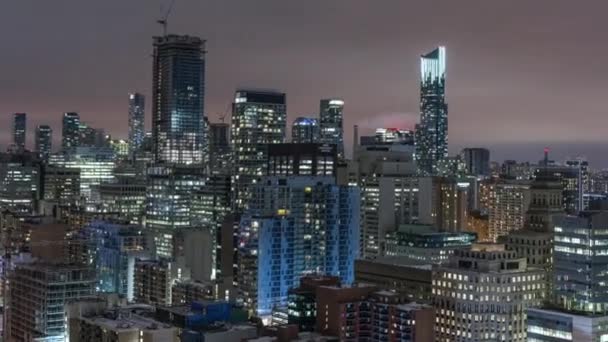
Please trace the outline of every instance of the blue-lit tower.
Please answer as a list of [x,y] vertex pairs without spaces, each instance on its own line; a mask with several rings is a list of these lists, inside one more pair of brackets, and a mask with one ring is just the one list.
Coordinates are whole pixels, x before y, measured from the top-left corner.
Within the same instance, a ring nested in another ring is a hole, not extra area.
[[445,98],[446,48],[441,46],[426,54],[421,56],[421,67],[420,122],[416,127],[416,140],[415,138],[416,151],[415,155],[419,171],[422,175],[431,175],[439,173],[442,164],[448,156],[448,109]]

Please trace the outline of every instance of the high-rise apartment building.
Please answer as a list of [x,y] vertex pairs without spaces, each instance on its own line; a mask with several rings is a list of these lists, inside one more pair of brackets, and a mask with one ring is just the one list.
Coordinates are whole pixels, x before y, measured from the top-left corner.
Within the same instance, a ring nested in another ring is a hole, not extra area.
[[461,153],[461,157],[465,165],[465,170],[468,175],[479,176],[490,176],[490,151],[485,148],[464,148]]
[[6,336],[12,341],[63,341],[67,340],[65,305],[69,302],[93,297],[95,278],[93,271],[84,266],[80,266],[68,264],[56,264],[36,262],[19,264],[9,274],[8,304],[4,311],[7,316]]
[[233,184],[235,197],[233,202],[237,210],[242,210],[247,207],[250,194],[250,189],[257,179],[265,174],[268,149],[268,144],[285,143],[286,117],[286,97],[285,93],[251,90],[236,90],[233,108],[230,136],[233,150]]
[[78,113],[72,112],[67,112],[63,114],[62,125],[62,149],[65,150],[79,146],[80,138],[80,118]]
[[544,270],[528,268],[525,258],[519,258],[514,252],[505,250],[503,245],[474,245],[471,250],[458,250],[447,264],[437,267],[433,272],[433,299],[436,315],[435,341],[441,342],[454,341],[505,341],[522,342],[526,341],[526,309],[541,304],[544,297],[545,277]]
[[320,140],[320,129],[318,120],[313,118],[305,117],[299,117],[293,122],[291,130],[292,136],[291,143],[318,143]]
[[420,173],[424,175],[437,174],[443,161],[448,157],[448,109],[445,99],[445,92],[446,52],[445,47],[440,46],[427,54],[421,56],[421,88],[420,109],[421,115],[419,124],[416,127],[416,159]]
[[265,177],[254,189],[251,205],[242,218],[240,227],[239,270],[239,284],[242,297],[246,306],[258,315],[267,317],[275,306],[286,306],[289,289],[298,286],[300,277],[308,273],[317,273],[338,276],[344,284],[351,284],[354,280],[354,261],[358,255],[359,237],[359,219],[358,215],[360,198],[358,187],[337,186],[334,179],[328,176],[322,177],[294,176],[290,177]]
[[179,263],[162,260],[136,260],[134,268],[134,298],[136,302],[154,305],[172,305],[172,286],[180,280],[189,279],[189,270],[185,268]]
[[26,143],[26,113],[15,113],[13,117],[13,143],[15,147],[18,151],[24,151]]
[[204,114],[205,76],[205,42],[198,37],[171,35],[154,38],[154,49],[152,114],[154,145],[154,154],[156,162],[163,162],[181,164],[199,164],[203,162],[203,151],[206,143]]
[[320,101],[320,118],[319,122],[321,143],[337,145],[336,146],[339,158],[344,158],[344,134],[343,121],[344,101],[340,99],[324,99]]
[[145,96],[139,93],[133,93],[129,95],[128,124],[128,138],[129,154],[132,155],[142,147],[145,134]]
[[38,155],[43,161],[47,161],[52,151],[52,130],[50,126],[46,125],[40,125],[36,127],[35,136],[35,151]]

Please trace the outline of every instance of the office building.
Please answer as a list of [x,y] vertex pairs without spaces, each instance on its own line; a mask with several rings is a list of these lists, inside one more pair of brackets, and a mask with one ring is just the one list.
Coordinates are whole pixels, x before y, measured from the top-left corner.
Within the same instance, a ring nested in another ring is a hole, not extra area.
[[131,302],[134,298],[134,281],[135,263],[138,258],[144,258],[148,256],[146,245],[146,236],[139,225],[131,225],[126,222],[108,220],[108,221],[95,220],[83,228],[79,233],[82,240],[86,241],[88,265],[95,270],[96,280],[96,292],[107,293],[116,293],[125,297]]
[[92,127],[88,124],[81,121],[79,129],[79,146],[83,147],[100,148],[108,147],[107,135],[105,134],[105,130],[102,128],[96,128]]
[[396,128],[377,128],[375,132],[375,139],[374,144],[403,144],[410,145],[414,144],[414,133],[409,130],[400,129]]
[[435,340],[441,342],[460,340],[481,341],[506,341],[521,342],[526,341],[526,308],[540,305],[544,298],[545,288],[544,270],[528,268],[525,258],[518,258],[514,252],[505,250],[504,245],[481,244],[473,246],[471,250],[457,250],[449,262],[433,269],[433,301],[436,312]]
[[387,234],[386,239],[386,256],[397,256],[409,259],[412,263],[423,264],[438,264],[443,263],[449,260],[457,249],[468,249],[476,240],[476,235],[468,232],[450,232],[440,231],[435,227],[429,225],[413,224],[400,225],[398,230]]
[[416,127],[416,137],[415,141],[416,147],[416,160],[420,173],[424,175],[438,174],[440,165],[448,156],[448,109],[445,99],[445,92],[446,52],[445,47],[440,46],[429,53],[421,56],[421,68],[420,111],[421,115],[419,124]]
[[254,196],[249,209],[245,213],[241,220],[240,228],[239,269],[239,287],[246,306],[260,317],[268,317],[275,306],[286,306],[289,288],[298,287],[300,277],[305,274],[314,273],[338,276],[343,284],[351,284],[354,280],[354,261],[358,255],[359,237],[359,188],[346,186],[336,186],[333,177],[315,177],[294,176],[290,177],[265,177],[254,189]]
[[189,279],[190,275],[188,269],[183,267],[181,263],[161,260],[136,260],[134,267],[134,299],[136,302],[154,305],[172,305],[172,293],[173,285],[179,281]]
[[65,305],[69,302],[92,297],[94,293],[95,276],[91,270],[83,266],[64,264],[53,264],[37,262],[18,264],[9,274],[8,304],[5,308],[7,326],[5,335],[12,341],[63,341],[67,338]]
[[205,42],[198,37],[171,35],[154,38],[153,67],[153,88],[152,113],[154,148],[155,161],[180,164],[199,164],[203,162],[203,151],[206,143],[204,113],[205,77]]
[[114,178],[114,170],[116,165],[114,152],[111,148],[105,147],[86,147],[82,146],[67,150],[66,153],[50,155],[49,165],[65,168],[80,169],[80,195],[84,197],[86,201],[90,202],[98,198],[98,186],[103,183],[112,181]]
[[530,181],[520,181],[504,180],[492,184],[489,193],[488,207],[490,240],[497,241],[498,237],[506,235],[510,232],[519,230],[524,227],[525,218],[525,214],[530,204]]
[[193,194],[204,184],[203,169],[196,166],[176,166],[157,165],[149,167],[147,175],[146,206],[145,227],[154,237],[154,249],[157,257],[172,257],[174,253],[173,244],[173,238],[176,231],[182,228],[191,227],[191,207]]
[[327,144],[336,145],[338,156],[340,159],[344,159],[344,134],[343,121],[344,101],[340,99],[324,99],[320,101],[320,118],[319,122],[321,143]]
[[340,286],[340,280],[338,277],[324,276],[318,276],[312,275],[310,276],[305,276],[300,279],[300,285],[296,288],[289,290],[287,310],[288,317],[287,324],[294,324],[298,326],[299,331],[315,331],[317,310],[316,301],[316,291],[319,286]]
[[25,150],[26,140],[26,113],[15,113],[13,116],[13,143],[16,150],[21,152]]
[[528,341],[533,342],[565,342],[569,341],[584,342],[596,342],[608,339],[608,316],[602,315],[592,315],[566,311],[553,308],[529,308],[527,311],[527,331]]
[[461,157],[465,165],[465,170],[468,175],[479,176],[490,176],[490,151],[485,148],[464,148],[461,153]]
[[124,173],[119,170],[115,170],[115,177],[113,181],[100,184],[98,188],[101,206],[104,212],[115,213],[121,218],[135,224],[143,224],[142,219],[145,213],[146,203],[146,191],[147,187],[145,178],[139,176]]
[[35,151],[38,155],[40,159],[47,162],[52,151],[52,130],[50,126],[46,125],[40,125],[36,127],[35,136]]
[[422,264],[407,257],[399,256],[391,256],[389,257],[382,257],[371,260],[360,259],[355,261],[355,283],[359,286],[375,286],[378,288],[383,288],[390,289],[397,292],[401,296],[410,300],[415,301],[430,302],[432,299],[432,264]]
[[608,310],[608,276],[605,271],[608,260],[608,249],[605,245],[604,241],[608,240],[608,211],[597,211],[595,212],[582,212],[577,216],[563,216],[555,218],[553,266],[555,302],[564,309],[595,314],[605,314]]
[[291,128],[292,136],[291,143],[295,144],[318,143],[320,140],[320,129],[318,120],[314,118],[304,117],[298,117],[293,123]]
[[108,139],[106,139],[106,145],[110,147],[114,152],[117,159],[125,159],[129,157],[129,144],[126,140],[120,139],[112,139],[108,137]]
[[427,214],[421,213],[419,191],[422,179],[415,177],[416,169],[413,159],[413,147],[406,145],[390,144],[392,145],[374,145],[362,146],[354,152],[354,159],[348,163],[348,174],[346,183],[356,185],[361,189],[361,208],[362,238],[361,255],[365,258],[371,258],[383,255],[383,246],[386,233],[394,231],[399,224],[419,221],[420,215],[430,217],[430,208]]
[[184,280],[182,281],[178,281],[172,285],[172,305],[189,305],[195,302],[215,300],[214,284],[190,280]]
[[0,161],[0,205],[3,209],[7,209],[16,213],[25,214],[31,214],[35,212],[40,190],[39,180],[41,169],[39,164],[32,160],[17,158],[18,159]]
[[79,146],[80,134],[80,118],[78,113],[72,112],[64,113],[62,121],[62,149],[65,150]]
[[41,188],[43,193],[41,197],[45,200],[55,202],[59,205],[66,205],[75,204],[80,197],[80,169],[78,168],[61,167],[50,165],[46,165],[44,168]]
[[128,138],[129,154],[132,155],[142,147],[145,134],[145,96],[139,93],[131,93],[129,96],[128,123],[129,130],[128,133]]
[[230,125],[225,123],[211,123],[209,126],[209,170],[212,175],[229,175],[232,170],[232,153],[230,145],[230,139],[229,135],[230,131]]
[[292,143],[288,144],[273,144],[268,146],[268,154],[266,175],[271,176],[289,176],[293,175],[310,176],[336,176],[338,163],[337,152],[335,145],[308,143],[301,143],[299,144]]
[[235,197],[233,202],[236,209],[240,212],[247,207],[250,196],[250,189],[257,179],[265,174],[269,144],[285,143],[286,119],[286,97],[285,93],[250,90],[236,90],[233,108],[230,139],[233,150],[233,184]]

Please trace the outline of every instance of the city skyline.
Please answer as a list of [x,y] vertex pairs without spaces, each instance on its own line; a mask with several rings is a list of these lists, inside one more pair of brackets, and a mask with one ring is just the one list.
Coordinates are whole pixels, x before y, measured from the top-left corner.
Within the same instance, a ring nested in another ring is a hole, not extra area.
[[[185,0],[177,2],[169,20],[169,32],[199,36],[208,41],[207,114],[213,122],[227,112],[235,88],[252,86],[277,89],[288,94],[288,125],[298,116],[316,113],[319,99],[332,96],[345,99],[345,147],[350,154],[353,124],[359,125],[361,136],[377,127],[412,127],[418,119],[418,57],[440,43],[449,49],[447,99],[450,104],[450,154],[456,154],[462,147],[487,146],[492,150],[492,160],[503,160],[518,154],[518,159],[537,160],[543,146],[550,145],[557,158],[585,154],[597,167],[608,167],[600,158],[603,129],[608,120],[599,98],[604,88],[602,80],[608,77],[600,66],[601,58],[591,58],[580,64],[581,50],[599,57],[608,54],[599,43],[601,32],[591,27],[603,25],[600,15],[607,5],[595,0],[584,7],[569,6],[566,1],[525,3],[528,10],[520,12],[517,4],[489,4],[473,1],[456,5],[437,1],[402,4],[396,1],[386,2],[370,10],[364,1],[336,2],[330,5],[319,2],[286,6],[276,1],[265,1],[255,5],[230,2],[208,4]],[[38,25],[17,32],[6,39],[14,48],[0,58],[3,64],[12,66],[0,84],[0,111],[7,116],[17,112],[27,112],[31,127],[48,123],[58,132],[62,112],[78,111],[84,120],[97,127],[109,127],[108,133],[125,139],[127,135],[127,109],[123,97],[135,91],[151,97],[151,38],[162,31],[155,21],[159,16],[158,6],[142,1],[127,3],[111,1],[89,6],[65,0],[61,6],[35,3],[31,0],[9,5],[7,23],[10,27],[13,18],[30,17],[34,10],[49,14],[37,19]],[[246,17],[263,18],[270,15],[278,17],[272,24],[256,24],[256,35],[233,27],[232,23]],[[11,138],[6,124],[0,133],[0,144],[5,146]],[[73,48],[47,55],[49,45]],[[46,40],[34,45],[41,27],[45,27]],[[56,19],[67,15],[76,18],[76,23]],[[83,78],[96,87],[82,87]],[[33,133],[30,129],[27,145],[32,146]],[[423,22],[434,18],[432,30]],[[150,130],[150,114],[148,110],[146,128]],[[110,16],[115,25],[104,25]],[[119,54],[121,58],[102,58]],[[518,20],[502,20],[516,16]],[[93,31],[97,39],[89,39]],[[311,82],[318,85],[309,90]]]

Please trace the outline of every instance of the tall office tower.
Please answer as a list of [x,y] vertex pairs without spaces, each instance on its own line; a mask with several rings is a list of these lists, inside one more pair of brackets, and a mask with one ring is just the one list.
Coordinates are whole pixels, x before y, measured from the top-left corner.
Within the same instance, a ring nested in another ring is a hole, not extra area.
[[608,311],[608,275],[605,270],[608,265],[608,248],[605,243],[608,239],[608,211],[597,211],[595,212],[582,212],[577,216],[563,216],[556,218],[554,230],[554,253],[553,257],[554,267],[554,301],[564,309],[593,314],[601,314],[606,315]]
[[419,189],[422,185],[420,179],[416,177],[416,168],[412,157],[413,153],[412,146],[397,144],[379,146],[375,145],[359,146],[354,153],[356,157],[348,163],[348,184],[357,185],[361,191],[361,255],[365,258],[375,258],[383,255],[384,241],[387,233],[395,230],[400,224],[418,221],[432,223],[420,218],[420,216],[431,216],[430,209],[428,215],[420,213],[425,209],[419,203]]
[[268,317],[275,306],[287,306],[288,290],[299,285],[299,278],[308,273],[317,273],[339,276],[343,284],[351,284],[354,280],[354,260],[358,257],[359,237],[359,208],[360,196],[358,188],[354,187],[335,185],[335,180],[328,176],[293,176],[289,177],[265,177],[253,188],[254,193],[250,207],[242,217],[239,231],[240,235],[239,260],[239,281],[240,293],[248,309],[261,317]]
[[247,207],[250,194],[250,187],[255,183],[256,179],[264,175],[266,165],[268,145],[285,142],[286,119],[286,95],[283,93],[252,90],[237,90],[233,107],[230,138],[233,151],[233,184],[235,197],[233,201],[236,211],[241,211]]
[[588,203],[585,203],[585,194],[590,193],[590,184],[591,184],[589,172],[589,165],[588,161],[581,157],[582,158],[571,159],[565,161],[565,165],[578,171],[578,179],[577,183],[578,197],[577,199],[578,203],[578,211],[588,210]]
[[211,123],[209,126],[209,170],[211,174],[217,175],[221,174],[225,175],[230,173],[232,169],[231,159],[232,155],[231,154],[229,134],[230,132],[230,125],[225,123]]
[[305,117],[299,117],[292,123],[292,136],[291,143],[316,143],[320,142],[320,132],[319,123],[317,119]]
[[80,170],[80,194],[89,202],[97,198],[99,185],[105,182],[110,182],[114,180],[114,173],[116,165],[114,151],[110,148],[86,147],[78,147],[67,150],[70,153],[62,154],[54,154],[50,156],[49,164],[55,166]]
[[446,53],[445,47],[441,46],[421,57],[421,88],[420,111],[421,113],[420,122],[416,127],[416,158],[420,173],[424,175],[437,174],[441,163],[448,157],[448,109],[445,99],[445,87]]
[[62,123],[62,149],[65,150],[79,146],[80,134],[80,118],[78,113],[68,112],[64,113]]
[[44,167],[41,189],[43,193],[41,197],[45,200],[55,202],[61,206],[68,206],[75,203],[80,197],[80,174],[81,172],[79,168],[60,167],[51,165],[48,165]]
[[140,226],[127,224],[127,222],[95,220],[79,231],[79,237],[86,242],[86,256],[83,260],[87,261],[88,266],[95,271],[96,279],[96,292],[107,293],[116,293],[125,297],[131,302],[134,298],[134,268],[136,259],[147,257],[146,238]]
[[204,100],[205,86],[205,41],[197,37],[172,35],[154,38],[153,95],[152,107],[153,123],[154,151],[155,161],[180,164],[199,164],[203,162],[203,152],[205,141]]
[[31,161],[24,161],[10,160],[8,161],[0,161],[0,203],[3,209],[8,209],[15,213],[26,214],[31,214],[35,212],[36,208],[36,202],[40,191],[39,186],[41,170],[39,163]]
[[18,151],[24,151],[26,143],[26,113],[15,113],[13,119],[13,143]]
[[495,241],[501,236],[507,235],[509,232],[519,230],[524,227],[525,215],[530,203],[530,181],[518,181],[504,180],[493,184],[489,194],[488,208],[489,222],[489,233],[491,241]]
[[52,130],[50,126],[46,125],[40,125],[36,127],[35,136],[35,150],[38,155],[43,161],[47,161],[51,153],[52,149]]
[[191,227],[191,207],[193,194],[204,185],[203,169],[194,165],[169,166],[163,165],[156,165],[148,168],[146,198],[146,212],[145,223],[146,227],[152,234],[154,238],[154,247],[156,256],[170,258],[174,256],[174,235],[179,229]]
[[338,157],[342,159],[344,158],[344,136],[343,121],[344,101],[340,99],[324,99],[320,101],[320,134],[321,142],[323,143],[336,145],[338,153]]
[[132,155],[142,147],[145,134],[145,96],[139,93],[129,94],[129,102],[128,123],[129,127],[128,136],[129,154]]
[[464,148],[461,153],[461,157],[465,165],[465,170],[468,175],[479,176],[490,176],[490,153],[488,149],[484,148]]
[[473,246],[471,250],[457,250],[448,263],[433,270],[433,300],[436,311],[436,334],[435,341],[441,342],[456,341],[505,341],[522,342],[526,341],[526,322],[525,317],[526,309],[542,303],[545,283],[543,270],[528,267],[525,258],[518,258],[514,252],[506,251],[503,245],[481,244]]
[[25,263],[16,265],[15,269],[10,272],[9,276],[10,288],[8,294],[8,303],[5,313],[7,317],[6,335],[10,341],[63,341],[67,340],[65,305],[72,301],[93,297],[95,277],[93,271],[83,266],[69,264],[47,263]]

